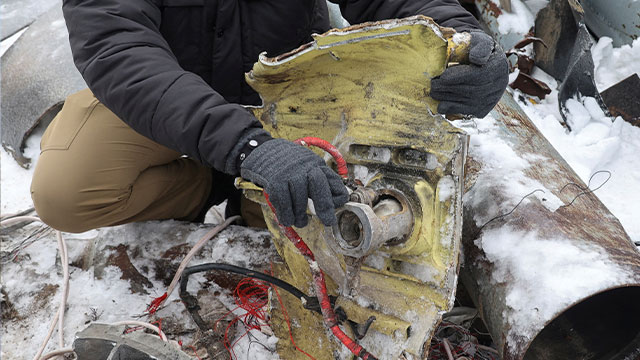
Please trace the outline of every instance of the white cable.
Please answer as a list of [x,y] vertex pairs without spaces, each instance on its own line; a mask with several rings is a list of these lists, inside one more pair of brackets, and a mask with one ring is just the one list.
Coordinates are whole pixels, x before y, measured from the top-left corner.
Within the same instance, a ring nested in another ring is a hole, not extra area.
[[495,349],[491,347],[482,345],[481,344],[477,344],[478,349],[483,350],[499,355],[500,353]]
[[141,326],[149,329],[152,330],[157,333],[164,342],[168,342],[168,340],[166,336],[162,330],[156,326],[153,325],[148,323],[134,320],[129,320],[125,321],[121,321],[112,323],[110,325],[116,326],[123,325],[130,325]]
[[450,343],[447,338],[443,338],[443,344],[449,360],[454,360],[454,358],[452,354]]
[[64,348],[64,318],[69,289],[69,265],[67,251],[67,246],[65,241],[60,231],[56,231],[57,238],[59,247],[61,252],[60,256],[63,270],[63,282],[62,297],[59,309],[58,331],[59,339],[59,344],[60,348]]
[[215,236],[221,231],[223,230],[233,222],[241,218],[240,216],[232,216],[227,219],[221,224],[212,229],[203,236],[193,247],[185,257],[180,264],[178,269],[171,282],[166,292],[166,296],[161,302],[157,304],[156,308],[159,308],[162,303],[170,296],[177,285],[180,279],[182,273],[192,258],[206,243],[209,240]]
[[0,221],[0,226],[3,227],[12,226],[10,225],[24,221],[34,221],[41,222],[43,221],[39,218],[34,216],[16,216],[18,217],[8,218],[10,219]]
[[38,360],[46,360],[57,356],[62,355],[73,352],[74,350],[71,348],[61,348],[63,349],[56,350],[48,353],[39,358]]
[[52,319],[48,332],[45,339],[41,345],[37,353],[34,358],[34,360],[38,360],[41,356],[44,351],[47,344],[52,335],[56,325],[59,318],[59,315],[60,309],[58,309],[55,315]]
[[[64,316],[69,290],[69,273],[67,249],[66,243],[60,231],[56,232],[60,258],[63,271],[63,280],[62,295],[59,307],[51,322],[49,330],[34,359],[35,360],[41,359],[41,355],[46,347],[53,333],[56,324],[58,324],[59,347],[64,348]],[[42,222],[42,220],[35,216],[18,216],[0,222],[0,226],[4,227],[7,226],[24,221],[33,221]],[[59,355],[56,351],[54,351],[42,357],[47,359]]]

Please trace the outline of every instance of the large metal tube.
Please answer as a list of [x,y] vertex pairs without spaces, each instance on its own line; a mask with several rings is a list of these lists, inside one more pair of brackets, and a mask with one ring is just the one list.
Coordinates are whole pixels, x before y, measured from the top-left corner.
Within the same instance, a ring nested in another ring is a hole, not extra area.
[[640,354],[640,309],[637,305],[640,294],[640,254],[619,222],[578,177],[543,136],[511,97],[506,94],[488,118],[478,122],[478,134],[472,135],[467,164],[467,183],[465,187],[463,243],[465,259],[461,277],[463,283],[472,295],[504,359],[564,359],[637,359]]

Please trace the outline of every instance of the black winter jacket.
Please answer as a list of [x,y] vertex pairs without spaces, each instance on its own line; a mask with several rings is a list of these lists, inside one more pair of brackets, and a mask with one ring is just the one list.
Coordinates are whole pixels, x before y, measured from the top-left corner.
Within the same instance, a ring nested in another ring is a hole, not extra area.
[[[89,87],[99,100],[136,131],[157,142],[178,151],[220,171],[224,171],[227,156],[245,132],[261,127],[259,122],[239,104],[259,105],[260,97],[244,82],[244,73],[250,70],[261,52],[266,51],[271,56],[291,50],[310,40],[311,32],[321,33],[329,29],[326,0],[63,0],[63,9],[75,63]],[[330,0],[339,4],[344,17],[352,24],[422,14],[433,18],[440,24],[462,31],[480,28],[475,19],[454,0]]]

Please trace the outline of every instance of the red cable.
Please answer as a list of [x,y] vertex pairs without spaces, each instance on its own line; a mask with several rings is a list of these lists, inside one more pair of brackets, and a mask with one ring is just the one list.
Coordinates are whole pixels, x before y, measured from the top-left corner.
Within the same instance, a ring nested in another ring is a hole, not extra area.
[[153,315],[159,308],[162,303],[168,296],[167,292],[164,293],[164,294],[157,298],[153,299],[149,306],[148,305],[147,312],[151,315]]
[[202,360],[199,356],[197,352],[197,348],[196,350],[195,346],[191,345],[188,346],[194,351],[195,356],[198,360]]
[[272,286],[273,289],[277,296],[285,321],[287,324],[290,338],[291,342],[297,351],[298,351],[304,354],[311,359],[315,360],[315,358],[297,346],[293,337],[292,333],[291,324],[286,309],[280,296],[276,286]]
[[[303,240],[292,227],[285,227],[278,222],[278,224],[288,238],[305,258],[309,264],[312,275],[316,295],[320,303],[324,323],[332,332],[354,355],[358,356],[364,360],[376,360],[376,358],[365,349],[354,341],[339,328],[335,313],[332,309],[323,273],[316,263],[315,258],[312,252]],[[338,174],[344,179],[348,179],[348,171],[346,163],[343,157],[335,146],[322,139],[313,137],[306,137],[295,140],[295,142],[304,146],[316,146],[326,151],[333,156],[338,168]],[[267,203],[276,217],[277,222],[277,217],[275,209],[269,200],[268,194],[263,192]]]
[[[216,321],[213,326],[214,332],[217,326],[220,321],[228,316],[238,309],[243,309],[246,314],[239,316],[234,316],[227,326],[224,331],[223,344],[232,359],[237,358],[233,349],[238,342],[243,338],[252,330],[260,330],[264,325],[259,323],[258,320],[262,320],[268,327],[267,314],[264,308],[268,301],[268,293],[269,285],[262,281],[252,278],[244,278],[239,282],[234,291],[234,300],[237,306],[225,314]],[[241,321],[247,329],[232,345],[229,340],[229,332],[233,326],[237,321]]]
[[328,142],[322,139],[314,137],[304,137],[293,141],[296,143],[305,146],[315,146],[329,153],[334,159],[336,161],[338,174],[344,179],[348,179],[348,171],[346,162],[343,157],[339,151],[335,146]]
[[[316,295],[320,303],[324,323],[332,332],[354,355],[358,356],[364,360],[376,360],[378,359],[361,346],[354,341],[339,328],[335,313],[332,309],[323,273],[316,263],[315,258],[312,252],[306,244],[293,228],[284,226],[277,222],[284,233],[305,258],[309,264],[312,275]],[[265,200],[278,220],[275,209],[269,200],[268,194],[264,192]]]

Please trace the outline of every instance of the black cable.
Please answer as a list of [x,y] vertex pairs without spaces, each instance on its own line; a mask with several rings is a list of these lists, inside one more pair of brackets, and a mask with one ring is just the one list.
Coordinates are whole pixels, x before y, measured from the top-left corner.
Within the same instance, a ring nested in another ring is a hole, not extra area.
[[233,265],[221,263],[207,263],[185,268],[182,274],[180,284],[180,292],[181,294],[186,291],[187,286],[190,275],[201,272],[216,270],[234,273],[258,279],[270,283],[279,287],[295,296],[297,298],[307,303],[317,301],[315,298],[308,296],[300,290],[292,285],[284,281],[269,275]]
[[[188,292],[187,288],[189,277],[196,273],[216,270],[239,274],[265,281],[280,287],[284,290],[288,291],[302,301],[305,308],[321,313],[319,303],[317,299],[311,298],[289,283],[268,275],[248,269],[228,264],[220,263],[207,263],[185,268],[181,276],[179,295],[189,313],[194,321],[205,337],[213,337],[214,335],[199,313],[200,307],[197,298]],[[208,353],[211,358],[215,358],[216,352],[209,342],[206,342],[206,348]],[[216,340],[212,338],[212,343]]]
[[[185,306],[196,324],[205,336],[213,336],[209,328],[202,318],[199,313],[200,308],[197,298],[189,293],[187,289],[189,278],[192,274],[215,270],[228,272],[243,275],[261,280],[277,286],[290,293],[303,302],[303,308],[322,314],[318,298],[308,296],[296,287],[284,281],[269,275],[233,265],[221,263],[206,263],[185,268],[181,276],[179,295]],[[338,307],[336,314],[340,323],[348,320],[346,315],[342,309]],[[331,305],[335,306],[336,296],[330,296]],[[370,319],[369,324],[365,324],[366,328],[362,333],[366,333],[373,320]],[[207,346],[207,351],[211,357],[214,352]],[[357,327],[360,324],[354,323]]]
[[[269,275],[233,265],[221,263],[206,263],[185,268],[181,276],[180,283],[180,297],[191,314],[194,320],[201,330],[206,331],[207,327],[198,312],[200,308],[196,298],[187,292],[187,288],[189,277],[196,273],[215,270],[239,274],[261,280],[277,286],[290,293],[303,302],[303,308],[316,312],[322,316],[322,313],[318,298],[307,295],[294,286],[284,281]],[[336,297],[330,295],[331,306],[335,306]],[[346,321],[346,315],[338,317],[339,321]]]

